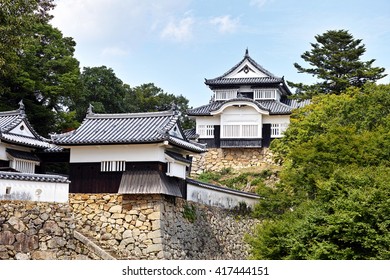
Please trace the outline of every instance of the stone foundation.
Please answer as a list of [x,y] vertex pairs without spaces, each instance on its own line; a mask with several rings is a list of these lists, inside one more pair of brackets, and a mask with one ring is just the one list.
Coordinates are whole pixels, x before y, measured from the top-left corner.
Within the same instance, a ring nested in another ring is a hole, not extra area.
[[[165,210],[162,214],[162,226],[164,234],[164,255],[166,259],[206,260],[211,259],[234,260],[244,260],[248,258],[249,245],[244,242],[244,238],[246,234],[251,234],[255,226],[259,221],[246,216],[240,216],[239,213],[215,207],[208,206],[179,199],[175,205],[170,203],[165,204]],[[195,213],[193,221],[189,220],[182,216],[186,207]]]
[[[94,238],[105,248],[109,248],[117,253],[123,259],[246,259],[248,255],[248,246],[243,239],[245,234],[251,232],[258,221],[245,217],[239,218],[237,213],[214,207],[210,207],[203,205],[186,201],[182,199],[155,195],[124,195],[102,194],[75,194],[70,196],[70,204],[75,214],[76,227],[83,232]],[[193,220],[188,220],[184,214],[186,208],[191,210]]]
[[92,259],[95,257],[89,257],[81,244],[73,238],[73,230],[75,227],[72,217],[72,211],[68,204],[56,203],[43,203],[23,201],[0,201],[0,259],[14,259],[25,260],[32,259],[36,260],[49,259]]
[[209,148],[207,152],[202,154],[194,155],[192,162],[191,175],[198,175],[206,171],[220,171],[226,168],[230,168],[235,170],[239,170],[244,168],[255,167],[259,167],[263,165],[271,164],[275,164],[273,160],[272,154],[268,148],[222,148]]
[[22,201],[0,201],[0,259],[49,259],[178,259],[204,260],[209,259],[246,259],[248,255],[248,246],[244,241],[245,234],[250,234],[259,221],[232,211],[191,202],[182,199],[159,195],[82,194],[71,194],[69,198],[69,204],[55,203],[45,203]]
[[126,196],[114,194],[71,194],[69,201],[70,205],[73,209],[75,221],[77,229],[95,239],[104,248],[115,251],[119,258],[128,259],[160,259],[164,258],[163,253],[160,226],[162,197],[159,195],[126,195]]

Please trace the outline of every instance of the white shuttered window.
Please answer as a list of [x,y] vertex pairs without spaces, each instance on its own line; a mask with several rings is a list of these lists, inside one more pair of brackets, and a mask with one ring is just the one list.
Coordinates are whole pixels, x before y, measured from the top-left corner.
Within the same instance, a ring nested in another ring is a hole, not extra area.
[[289,124],[287,123],[276,123],[272,124],[271,125],[271,138],[277,138],[282,137],[284,132],[287,128]]
[[232,125],[223,125],[222,128],[222,137],[225,138],[259,138],[260,136],[259,129],[259,125],[255,124],[236,124]]
[[200,137],[201,138],[213,138],[214,136],[214,126],[212,125],[198,125],[197,135],[198,133]]
[[102,161],[101,164],[101,172],[112,172],[125,171],[126,162],[124,161]]

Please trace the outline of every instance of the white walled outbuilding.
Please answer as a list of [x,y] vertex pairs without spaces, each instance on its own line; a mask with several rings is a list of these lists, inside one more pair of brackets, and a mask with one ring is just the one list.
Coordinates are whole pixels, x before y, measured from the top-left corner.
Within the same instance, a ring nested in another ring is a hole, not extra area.
[[257,194],[243,192],[208,184],[193,180],[187,180],[187,200],[207,205],[231,209],[237,206],[243,202],[249,207],[253,208],[254,204],[256,204],[260,198]]
[[63,177],[52,175],[42,175],[34,174],[36,175],[10,172],[2,172],[0,180],[0,200],[23,200],[47,202],[53,202],[64,203],[68,201],[69,189],[69,182]]

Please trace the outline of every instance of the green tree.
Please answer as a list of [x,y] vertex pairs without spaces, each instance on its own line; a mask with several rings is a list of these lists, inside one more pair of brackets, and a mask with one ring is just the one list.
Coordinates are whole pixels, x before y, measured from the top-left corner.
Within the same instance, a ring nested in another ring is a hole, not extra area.
[[258,227],[254,236],[248,238],[251,248],[251,258],[258,259],[326,259],[330,260],[359,259],[390,259],[390,224],[388,220],[390,213],[390,187],[389,167],[361,167],[350,165],[350,166],[336,170],[328,180],[319,182],[320,191],[317,199],[303,202],[295,209],[284,214],[278,221],[266,221],[263,225]]
[[[48,23],[51,18],[48,12],[54,7],[51,0],[45,1],[6,1],[2,2],[4,10],[0,10],[6,15],[2,27],[5,31],[5,41],[11,42],[11,47],[5,50],[4,45],[0,44],[1,57],[6,66],[2,68],[0,83],[0,110],[6,110],[15,109],[16,104],[23,99],[29,119],[38,132],[43,135],[58,130],[57,121],[61,123],[61,128],[66,127],[66,121],[67,108],[70,104],[70,100],[76,96],[80,87],[79,78],[79,62],[73,57],[75,44],[72,38],[63,37],[61,32]],[[68,125],[73,126],[72,122]]]
[[263,200],[255,209],[256,216],[263,217],[262,213],[269,214],[270,219],[258,228],[256,234],[249,238],[253,258],[286,259],[384,259],[389,257],[390,224],[385,217],[389,215],[388,210],[390,151],[390,85],[377,85],[368,83],[361,88],[350,88],[341,95],[325,95],[314,97],[311,104],[294,112],[291,118],[291,123],[283,138],[273,141],[271,147],[283,163],[283,169],[280,174],[281,180],[276,191],[262,192]]
[[105,66],[101,66],[99,67],[84,67],[82,74],[81,72],[82,92],[79,97],[74,99],[73,107],[77,113],[77,118],[80,122],[84,118],[89,104],[93,106],[95,113],[122,113],[126,112],[125,96],[130,89],[129,85],[125,84],[117,77],[112,69]]
[[188,103],[188,99],[181,95],[177,96],[173,94],[169,94],[165,92],[160,88],[156,86],[152,83],[148,83],[132,88],[127,94],[125,101],[129,112],[148,112],[170,110],[173,104],[176,105],[181,114],[180,120],[184,129],[193,127],[193,121],[190,120],[187,115]]
[[192,127],[192,123],[185,114],[188,108],[188,99],[180,95],[178,96],[164,92],[163,90],[152,83],[143,84],[132,88],[128,85],[122,82],[116,75],[112,69],[105,66],[99,67],[85,67],[81,75],[82,87],[82,92],[79,97],[74,99],[74,104],[70,107],[77,111],[77,120],[80,121],[84,118],[89,104],[93,105],[93,111],[97,113],[124,113],[151,112],[168,110],[172,109],[172,105],[175,104],[181,113],[181,121],[184,128]]
[[311,43],[312,50],[302,53],[301,58],[311,66],[306,68],[294,62],[294,67],[301,73],[307,73],[318,79],[318,82],[312,85],[305,85],[301,83],[297,83],[289,82],[288,84],[297,89],[297,96],[300,98],[310,98],[315,95],[332,93],[339,94],[351,86],[360,87],[367,82],[374,82],[386,76],[384,68],[371,66],[376,60],[362,61],[361,56],[365,53],[366,49],[361,39],[354,39],[352,35],[347,30],[331,30],[319,35],[315,36],[317,43]]
[[[1,80],[15,74],[15,72],[18,68],[18,55],[23,49],[24,42],[29,35],[35,23],[42,22],[47,22],[51,17],[48,12],[54,7],[53,0],[26,1],[24,0],[2,0],[0,4],[0,74]],[[0,83],[0,94],[7,90]]]

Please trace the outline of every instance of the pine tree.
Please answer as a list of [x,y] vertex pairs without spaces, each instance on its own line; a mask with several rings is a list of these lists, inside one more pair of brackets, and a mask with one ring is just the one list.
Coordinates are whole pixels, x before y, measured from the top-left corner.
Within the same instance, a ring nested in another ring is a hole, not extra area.
[[300,57],[312,67],[306,68],[294,62],[294,66],[298,71],[298,73],[307,73],[318,79],[318,82],[312,85],[307,85],[300,83],[288,82],[289,85],[297,89],[297,97],[302,98],[309,98],[315,95],[324,94],[339,94],[350,86],[361,87],[367,82],[374,82],[386,76],[384,68],[371,66],[376,60],[362,61],[361,56],[365,53],[366,49],[361,39],[354,39],[352,35],[346,30],[330,30],[321,35],[315,35],[316,43],[311,43],[312,49],[303,53]]

